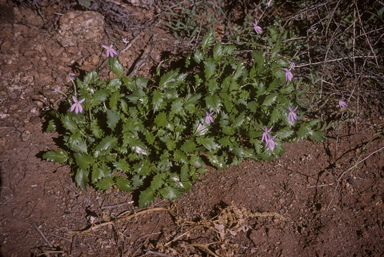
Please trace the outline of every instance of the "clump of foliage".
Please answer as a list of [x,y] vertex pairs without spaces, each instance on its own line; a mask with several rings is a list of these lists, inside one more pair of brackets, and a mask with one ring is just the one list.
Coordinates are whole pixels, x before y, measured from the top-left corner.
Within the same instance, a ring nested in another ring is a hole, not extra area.
[[224,169],[231,164],[239,164],[243,159],[260,160],[270,160],[284,153],[283,141],[295,141],[306,138],[316,141],[323,141],[324,135],[320,129],[320,120],[303,121],[303,116],[308,107],[304,94],[309,89],[301,86],[301,80],[292,79],[293,66],[277,54],[281,40],[269,51],[254,50],[252,54],[253,58],[251,65],[247,66],[239,59],[234,58],[235,45],[223,45],[215,40],[214,32],[210,31],[203,39],[201,47],[188,57],[185,64],[186,69],[195,72],[181,73],[179,69],[171,70],[161,76],[155,77],[155,84],[142,77],[129,78],[125,75],[122,64],[113,55],[109,57],[109,68],[117,77],[107,81],[102,81],[95,70],[87,73],[83,80],[77,79],[74,83],[73,96],[68,96],[63,112],[52,110],[47,114],[48,122],[48,131],[57,131],[63,143],[58,150],[45,152],[44,158],[50,161],[69,164],[73,169],[76,185],[85,190],[88,183],[102,191],[114,186],[124,191],[140,190],[139,206],[143,207],[151,204],[156,196],[168,199],[175,199],[185,191],[189,191],[198,175],[206,172],[205,165],[210,164],[219,169]]

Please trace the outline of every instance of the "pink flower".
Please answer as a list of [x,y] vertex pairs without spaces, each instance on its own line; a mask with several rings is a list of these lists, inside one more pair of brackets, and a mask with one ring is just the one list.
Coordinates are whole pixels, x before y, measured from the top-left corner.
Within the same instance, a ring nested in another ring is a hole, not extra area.
[[268,139],[267,141],[267,145],[265,147],[269,146],[269,148],[272,152],[275,147],[275,141],[274,143],[273,139],[276,138],[277,134],[273,137]]
[[298,105],[293,111],[291,107],[288,107],[290,111],[288,116],[287,121],[295,122],[293,121],[296,120],[297,120],[297,115],[294,113],[298,107]]
[[261,143],[262,141],[263,143],[264,139],[268,146],[268,139],[272,138],[271,137],[271,135],[269,133],[273,127],[272,127],[268,130],[267,126],[266,128],[265,126],[265,132],[263,133]]
[[262,28],[259,26],[257,26],[257,22],[258,22],[255,18],[255,23],[253,23],[254,29],[257,34],[261,33],[262,32]]
[[341,100],[339,100],[339,105],[342,111],[343,108],[347,108],[348,104],[345,102]]
[[71,107],[70,111],[71,111],[75,110],[76,115],[79,111],[80,113],[84,110],[83,109],[81,105],[81,103],[86,99],[84,98],[79,101],[76,100],[78,99],[74,96],[72,96],[74,103]]
[[102,45],[102,48],[103,46],[106,50],[107,57],[111,56],[112,58],[114,54],[117,55],[116,49],[115,51],[112,47],[113,47],[113,45],[112,43],[109,47],[105,45]]
[[214,122],[213,118],[210,116],[215,112],[210,113],[206,112],[206,116],[207,115],[205,119],[205,123],[209,125],[209,124]]
[[285,75],[286,79],[287,80],[291,81],[293,77],[293,75],[290,71],[290,69],[284,68],[284,69],[286,73]]

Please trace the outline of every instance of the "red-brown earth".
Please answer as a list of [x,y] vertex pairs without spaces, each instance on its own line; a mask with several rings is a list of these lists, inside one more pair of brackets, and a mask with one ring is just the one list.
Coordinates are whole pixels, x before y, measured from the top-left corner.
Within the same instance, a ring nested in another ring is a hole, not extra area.
[[[52,91],[58,87],[65,92],[69,89],[65,84],[70,74],[79,75],[79,70],[89,70],[98,66],[105,57],[100,45],[112,41],[105,32],[100,42],[83,42],[74,47],[62,47],[55,38],[55,31],[42,29],[44,22],[40,16],[29,9],[1,1],[4,8],[8,6],[9,15],[1,15],[0,30],[0,65],[1,74],[0,97],[0,169],[1,173],[0,228],[1,256],[61,256],[210,256],[214,254],[218,256],[384,256],[384,140],[375,134],[383,125],[382,104],[370,108],[364,116],[353,122],[341,124],[342,128],[329,131],[326,142],[316,143],[305,141],[285,144],[287,154],[270,162],[245,161],[239,165],[220,171],[210,167],[190,191],[175,201],[156,200],[145,213],[141,213],[133,194],[110,189],[103,193],[97,191],[90,187],[85,192],[76,187],[68,166],[47,162],[41,158],[42,152],[57,148],[53,139],[58,135],[44,132],[41,115],[46,108],[56,107],[61,96]],[[151,56],[139,73],[148,76],[151,68],[157,65],[164,51],[172,52],[183,48],[169,33],[156,26],[147,29],[134,45],[126,53],[124,66],[131,67],[153,35],[157,37]],[[72,231],[85,229],[92,223],[115,221],[83,234]],[[118,38],[119,34],[115,31],[109,31],[111,38]],[[74,61],[79,64],[77,72],[70,65]],[[131,219],[114,220],[135,213]],[[265,216],[251,216],[263,212],[272,212]],[[132,40],[134,35],[126,33],[127,39]],[[171,215],[165,209],[171,210],[177,217]]]

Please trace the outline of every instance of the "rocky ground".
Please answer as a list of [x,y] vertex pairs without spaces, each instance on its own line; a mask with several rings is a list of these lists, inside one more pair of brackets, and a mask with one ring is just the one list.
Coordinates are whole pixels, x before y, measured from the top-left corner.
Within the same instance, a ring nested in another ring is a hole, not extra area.
[[[53,139],[58,135],[44,132],[43,110],[57,107],[62,97],[53,91],[58,88],[64,92],[68,91],[69,76],[81,76],[84,72],[100,66],[105,59],[105,53],[101,47],[115,41],[119,49],[126,49],[118,58],[129,71],[148,45],[153,44],[150,56],[137,73],[148,77],[164,56],[187,50],[186,45],[175,39],[158,22],[141,29],[133,28],[128,32],[112,29],[105,24],[102,14],[78,12],[72,13],[71,20],[90,21],[92,27],[80,32],[75,24],[44,30],[46,20],[30,9],[1,0],[1,8],[6,11],[0,17],[0,161],[1,181],[0,234],[1,256],[236,256],[384,256],[384,140],[375,134],[383,125],[383,109],[379,104],[367,110],[361,119],[343,125],[339,130],[331,130],[325,143],[317,144],[307,141],[286,144],[286,154],[272,162],[245,162],[222,171],[211,168],[189,192],[173,202],[158,200],[147,210],[138,209],[135,194],[120,192],[113,188],[101,194],[90,187],[86,192],[76,187],[68,167],[42,160],[42,153],[57,147]],[[152,18],[154,13],[149,9],[144,12],[138,7],[128,7],[142,15],[136,19]],[[45,15],[55,15],[55,5],[46,10]],[[123,39],[135,42],[129,48]],[[109,77],[105,68],[100,75]],[[154,35],[157,41],[151,43]]]

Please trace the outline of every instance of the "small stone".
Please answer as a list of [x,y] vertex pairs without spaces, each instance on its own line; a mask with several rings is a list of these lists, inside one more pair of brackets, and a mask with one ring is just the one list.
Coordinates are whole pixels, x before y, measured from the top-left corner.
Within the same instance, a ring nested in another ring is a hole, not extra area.
[[40,117],[36,116],[34,116],[30,118],[30,122],[34,125],[35,125],[40,123]]
[[29,130],[25,130],[21,135],[21,140],[24,142],[30,139],[32,134]]

